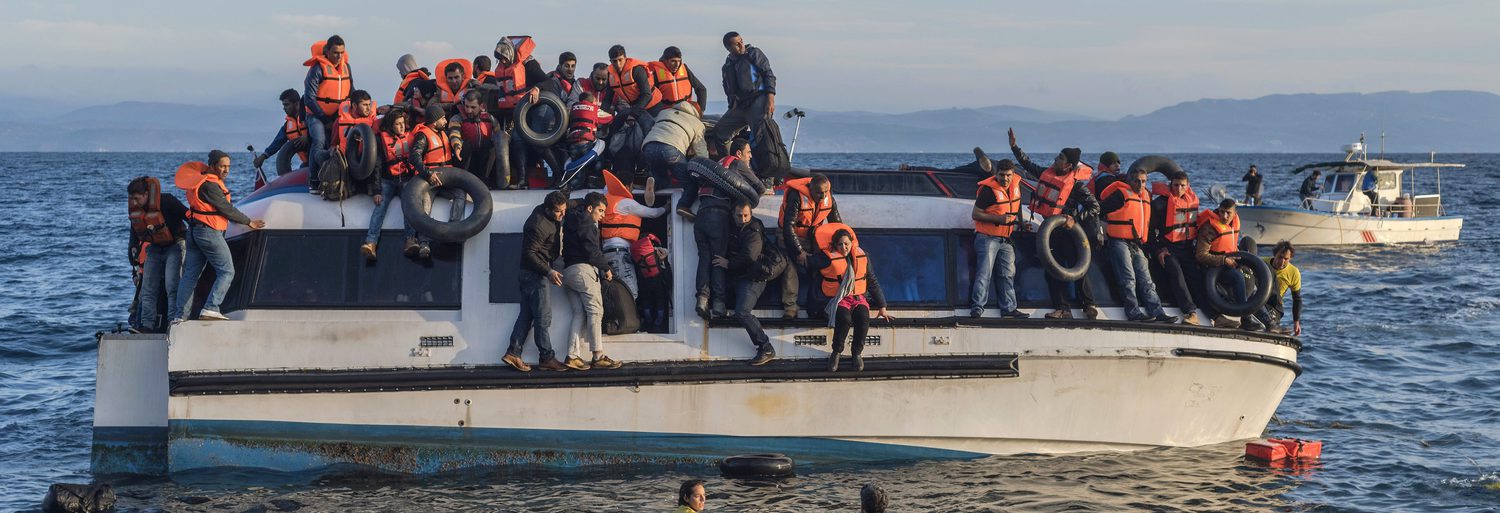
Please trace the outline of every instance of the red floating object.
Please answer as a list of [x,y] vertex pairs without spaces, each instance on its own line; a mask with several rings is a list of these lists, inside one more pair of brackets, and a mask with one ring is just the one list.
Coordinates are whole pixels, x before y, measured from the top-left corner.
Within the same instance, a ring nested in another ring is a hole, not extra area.
[[1298,460],[1315,460],[1321,457],[1322,441],[1305,440],[1292,438],[1293,439],[1269,439],[1262,441],[1247,442],[1245,451],[1248,458],[1269,462],[1274,462],[1287,459]]

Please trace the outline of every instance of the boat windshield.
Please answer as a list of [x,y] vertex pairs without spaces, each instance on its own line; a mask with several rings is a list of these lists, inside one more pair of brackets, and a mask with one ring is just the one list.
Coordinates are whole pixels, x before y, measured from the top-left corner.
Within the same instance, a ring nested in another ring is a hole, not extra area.
[[1328,176],[1325,180],[1324,190],[1328,193],[1347,193],[1354,189],[1358,176],[1353,173],[1336,173]]

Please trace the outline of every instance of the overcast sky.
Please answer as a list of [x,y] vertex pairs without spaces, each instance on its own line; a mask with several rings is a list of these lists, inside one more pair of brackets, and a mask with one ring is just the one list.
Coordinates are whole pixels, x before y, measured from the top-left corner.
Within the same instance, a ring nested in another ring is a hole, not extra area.
[[1486,0],[1362,1],[1051,1],[1047,2],[853,1],[743,1],[683,0],[479,2],[201,2],[77,2],[61,0],[5,0],[0,22],[0,94],[58,100],[81,106],[133,100],[232,105],[274,104],[281,89],[300,86],[309,44],[336,32],[346,39],[357,86],[388,102],[398,79],[394,61],[408,51],[429,68],[443,58],[489,55],[500,35],[527,34],[538,38],[538,58],[549,71],[562,50],[578,53],[582,67],[605,59],[610,44],[622,43],[633,57],[652,61],[666,45],[680,46],[689,66],[710,85],[711,98],[723,100],[717,71],[724,58],[720,35],[734,29],[769,56],[778,78],[778,105],[821,110],[907,111],[958,106],[1017,105],[1114,119],[1200,98],[1250,98],[1277,93],[1467,89],[1500,92],[1500,2]]

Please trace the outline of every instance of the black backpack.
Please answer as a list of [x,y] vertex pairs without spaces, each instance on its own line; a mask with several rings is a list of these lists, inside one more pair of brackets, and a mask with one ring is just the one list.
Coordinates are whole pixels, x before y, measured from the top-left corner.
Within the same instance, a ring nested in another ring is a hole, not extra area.
[[762,251],[760,257],[750,270],[751,278],[756,281],[768,281],[781,275],[787,268],[789,264],[785,253],[781,247],[777,231],[773,229],[764,231]]
[[605,335],[619,335],[636,333],[640,328],[640,321],[636,306],[629,289],[622,281],[616,279],[601,282],[604,312],[602,329]]

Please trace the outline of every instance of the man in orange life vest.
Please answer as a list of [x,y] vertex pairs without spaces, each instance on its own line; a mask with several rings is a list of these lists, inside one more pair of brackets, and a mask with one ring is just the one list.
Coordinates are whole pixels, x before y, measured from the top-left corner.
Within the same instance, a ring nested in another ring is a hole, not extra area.
[[470,69],[471,63],[464,59],[448,59],[438,63],[440,78],[437,83],[438,87],[437,93],[429,104],[442,107],[448,115],[457,115],[463,94],[478,83],[470,77],[471,73]]
[[[505,151],[498,153],[507,157],[496,163],[496,168],[508,182],[507,189],[526,188],[526,173],[537,156],[550,160],[550,154],[536,151],[531,145],[522,140],[514,125],[514,109],[524,97],[533,102],[538,100],[540,92],[539,86],[548,79],[539,62],[532,55],[535,45],[534,39],[529,36],[504,36],[497,43],[493,52],[495,60],[495,71],[485,81],[483,87],[487,92],[487,98],[494,98],[493,102],[486,100],[486,110],[500,123],[501,133],[497,138],[497,143],[506,143]],[[548,164],[556,170],[560,164],[549,160]]]
[[658,92],[661,96],[661,103],[651,109],[653,114],[678,103],[695,98],[699,113],[707,106],[707,89],[683,62],[681,50],[673,45],[664,49],[661,59],[648,65],[653,75],[653,81]]
[[353,89],[352,74],[345,50],[344,40],[339,35],[333,35],[325,41],[313,44],[313,56],[302,63],[309,68],[305,79],[302,100],[310,145],[309,193],[317,194],[321,185],[318,181],[318,169],[328,153],[330,135],[338,112],[339,105],[346,101]]
[[[431,73],[425,68],[419,66],[414,56],[410,54],[404,54],[399,58],[396,66],[402,78],[390,106],[406,106],[409,110],[421,108],[423,99],[432,93],[435,86]],[[381,114],[385,113],[383,108]]]
[[[812,294],[802,294],[801,285],[806,283],[810,292],[822,283],[816,276],[810,276],[807,263],[809,256],[821,250],[813,238],[816,228],[830,222],[837,223],[842,222],[836,202],[831,194],[831,185],[826,175],[815,174],[811,177],[787,180],[778,222],[783,247],[794,268],[784,282],[784,294],[795,294],[801,299],[798,304],[811,300]],[[797,310],[795,306],[786,308],[784,318],[796,318]],[[813,308],[808,311],[812,315],[818,315],[822,309]]]
[[[130,261],[137,272],[139,297],[135,329],[150,332],[160,332],[165,326],[159,319],[159,313],[164,313],[168,319],[173,318],[179,309],[177,291],[185,248],[186,220],[189,209],[173,195],[162,193],[159,181],[154,178],[143,176],[130,181],[127,188],[131,227],[129,243]],[[158,302],[164,290],[166,295],[167,311],[158,313]]]
[[280,94],[280,99],[286,119],[271,142],[260,155],[256,156],[253,161],[254,167],[258,168],[269,158],[275,155],[285,147],[290,151],[297,151],[299,146],[302,150],[298,154],[305,165],[308,159],[306,150],[309,140],[304,140],[308,134],[304,119],[304,114],[298,94],[294,89],[286,89]]
[[[412,133],[408,161],[416,175],[436,187],[442,187],[442,182],[431,170],[435,167],[446,167],[452,165],[454,153],[453,146],[446,130],[447,124],[444,111],[440,106],[432,105],[426,109],[423,124],[418,124]],[[452,201],[450,221],[456,221],[463,217],[467,202],[463,192],[456,190],[445,190],[438,193],[448,196]],[[422,236],[417,255],[421,258],[430,258],[430,240]]]
[[[1086,185],[1092,174],[1092,169],[1080,163],[1081,150],[1077,148],[1065,148],[1055,157],[1051,166],[1046,168],[1034,163],[1018,145],[1012,129],[1008,133],[1012,153],[1016,157],[1020,173],[1038,183],[1030,205],[1032,212],[1046,218],[1058,215],[1066,216],[1066,226],[1071,229],[1077,221],[1088,222],[1099,214],[1098,202]],[[1072,319],[1071,306],[1068,296],[1069,283],[1054,278],[1049,274],[1045,275],[1055,310],[1045,316],[1054,319]],[[1102,315],[1093,296],[1091,284],[1086,276],[1076,282],[1078,298],[1088,319],[1097,319]],[[1062,265],[1071,265],[1079,256],[1076,252],[1080,249],[1068,244],[1063,244],[1053,250]]]
[[1027,318],[1031,316],[1018,310],[1014,286],[1015,264],[1015,250],[1013,236],[1024,222],[1020,217],[1020,179],[1014,175],[1015,163],[1008,159],[1004,159],[992,165],[993,176],[979,183],[976,201],[971,213],[975,228],[975,276],[972,284],[970,317],[981,318],[987,301],[992,276],[999,275],[994,281],[998,291],[1001,316],[1009,318]]
[[[631,247],[641,235],[641,225],[644,218],[658,218],[667,212],[666,207],[653,207],[635,201],[633,191],[605,169],[602,173],[605,185],[606,211],[604,218],[599,222],[602,251],[616,278],[624,283],[634,299],[640,295],[635,269],[630,256]],[[654,180],[648,178],[645,197],[648,203],[655,201]]]
[[1186,174],[1170,176],[1167,184],[1153,183],[1154,198],[1151,203],[1149,251],[1162,270],[1161,276],[1166,280],[1166,288],[1172,292],[1173,298],[1184,314],[1183,324],[1201,325],[1197,312],[1197,299],[1202,289],[1202,276],[1195,260],[1194,247],[1197,236],[1197,218],[1200,207],[1199,199],[1191,187]]
[[487,76],[491,76],[493,63],[490,57],[485,55],[477,55],[472,62],[472,78],[481,83]]
[[1141,246],[1148,240],[1150,219],[1150,195],[1145,184],[1147,172],[1144,168],[1138,168],[1121,180],[1117,180],[1103,191],[1100,209],[1104,216],[1106,237],[1105,255],[1114,272],[1127,317],[1130,321],[1176,323],[1180,318],[1164,313],[1149,270],[1149,263]]
[[[1239,264],[1237,257],[1231,255],[1237,251],[1240,237],[1240,224],[1235,200],[1227,198],[1220,202],[1217,208],[1200,212],[1198,220],[1198,234],[1195,247],[1195,258],[1202,269],[1218,266],[1227,266],[1235,269]],[[1247,298],[1247,290],[1242,272],[1221,272],[1220,279],[1228,282],[1229,290],[1238,301]],[[1261,331],[1265,329],[1264,325],[1252,315],[1239,318],[1238,327],[1250,331]],[[1234,327],[1233,319],[1211,310],[1205,301],[1205,311],[1213,315],[1215,327]],[[1218,284],[1205,284],[1205,294],[1207,288]]]
[[189,230],[183,273],[178,284],[177,295],[181,309],[173,313],[174,323],[189,318],[193,305],[193,295],[202,272],[207,265],[212,265],[216,275],[198,318],[209,320],[227,320],[219,308],[232,282],[235,272],[233,260],[224,235],[231,222],[245,225],[255,231],[266,225],[262,220],[253,220],[232,206],[230,194],[224,182],[230,167],[230,157],[222,151],[214,150],[209,153],[207,163],[189,163],[179,169],[176,184],[187,191],[188,204],[190,209],[188,226]]
[[606,94],[604,105],[612,110],[617,115],[624,115],[633,118],[657,106],[660,102],[660,92],[655,89],[649,67],[643,62],[629,57],[622,45],[615,44],[608,50],[610,65],[607,71],[610,88]]

